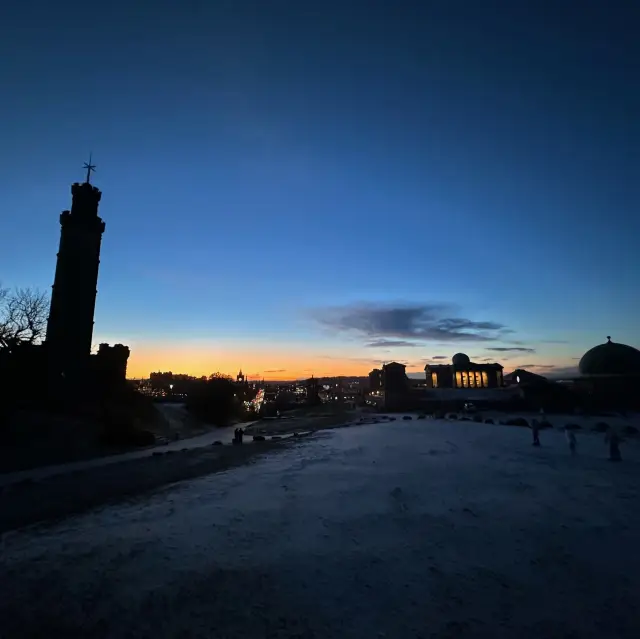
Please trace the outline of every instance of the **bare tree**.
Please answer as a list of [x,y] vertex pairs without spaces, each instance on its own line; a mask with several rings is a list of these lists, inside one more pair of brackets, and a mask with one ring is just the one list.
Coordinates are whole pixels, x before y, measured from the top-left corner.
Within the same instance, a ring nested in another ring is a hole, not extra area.
[[35,289],[28,288],[24,289],[19,288],[12,292],[5,288],[0,288],[0,348],[8,348],[21,342],[35,344],[41,343],[44,337],[47,320],[49,300],[46,294]]

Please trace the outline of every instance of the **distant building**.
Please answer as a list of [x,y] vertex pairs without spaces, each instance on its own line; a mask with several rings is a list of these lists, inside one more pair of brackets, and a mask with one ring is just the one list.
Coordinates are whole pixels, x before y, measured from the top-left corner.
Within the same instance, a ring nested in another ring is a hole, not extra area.
[[319,380],[313,376],[306,381],[306,400],[308,404],[314,405],[320,403],[321,399],[319,395]]
[[382,389],[382,373],[381,369],[376,368],[371,371],[368,376],[369,384],[369,392],[377,391]]
[[511,373],[503,377],[505,386],[536,387],[543,387],[549,384],[549,380],[545,377],[531,372],[524,369],[516,369]]
[[379,409],[392,410],[399,409],[406,403],[409,392],[409,380],[406,374],[406,366],[396,362],[391,362],[382,366],[382,369],[373,369],[369,374],[369,394],[366,400],[368,403],[376,405]]
[[382,380],[382,385],[385,393],[393,393],[400,394],[408,392],[409,384],[406,372],[406,366],[396,362],[392,362],[387,364],[383,365],[381,374]]
[[497,363],[473,363],[465,353],[459,353],[453,356],[451,364],[435,365],[428,363],[425,367],[426,382],[428,388],[497,388],[503,386],[503,366]]

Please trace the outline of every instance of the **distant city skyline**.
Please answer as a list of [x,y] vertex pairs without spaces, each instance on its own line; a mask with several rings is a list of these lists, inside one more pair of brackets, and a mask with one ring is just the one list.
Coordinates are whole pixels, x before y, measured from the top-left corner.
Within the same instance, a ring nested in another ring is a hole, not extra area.
[[387,360],[407,363],[410,375],[462,351],[475,360],[502,362],[506,373],[520,366],[542,374],[572,373],[584,352],[607,338],[640,347],[637,239],[640,235],[639,89],[635,72],[640,51],[635,35],[637,9],[626,3],[556,1],[551,8],[521,3],[317,2],[175,4],[161,1],[146,9],[119,0],[104,6],[65,2],[65,9],[36,0],[15,6],[0,24],[0,75],[5,97],[0,104],[0,208],[4,213],[0,247],[1,285],[49,289],[53,282],[61,211],[70,205],[70,183],[84,180],[90,152],[96,168],[90,180],[103,192],[99,215],[105,220],[93,341],[130,346],[129,377],[146,377],[152,372],[248,374],[275,380],[334,375],[364,375]]

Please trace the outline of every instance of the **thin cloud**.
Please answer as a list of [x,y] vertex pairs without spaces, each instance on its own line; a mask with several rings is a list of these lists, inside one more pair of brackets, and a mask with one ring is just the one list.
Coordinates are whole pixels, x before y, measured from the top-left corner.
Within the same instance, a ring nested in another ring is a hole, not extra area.
[[436,355],[438,356],[433,356],[430,358],[428,359],[435,360],[445,360],[449,359],[449,357],[444,355]]
[[270,369],[272,370],[268,370],[262,371],[265,373],[281,373],[286,372],[287,369]]
[[369,339],[371,344],[380,341],[395,341],[482,342],[499,341],[512,331],[504,325],[493,321],[478,321],[457,316],[453,307],[442,304],[411,304],[381,305],[363,303],[337,307],[327,308],[314,312],[314,318],[322,326],[331,331],[349,334]]
[[534,353],[537,351],[533,348],[519,347],[493,347],[491,348],[487,348],[486,350],[494,352],[515,352]]
[[370,348],[389,348],[396,347],[394,348],[409,347],[417,347],[421,345],[407,340],[395,340],[379,339],[366,344],[365,347]]

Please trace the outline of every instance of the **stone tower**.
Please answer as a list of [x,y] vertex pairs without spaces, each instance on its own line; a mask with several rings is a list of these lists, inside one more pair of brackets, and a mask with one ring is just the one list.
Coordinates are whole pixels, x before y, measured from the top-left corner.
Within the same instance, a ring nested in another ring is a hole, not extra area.
[[90,175],[94,167],[90,163],[85,165],[87,175],[85,183],[74,183],[71,188],[72,196],[71,210],[63,211],[60,216],[61,234],[47,328],[46,342],[51,363],[57,372],[69,376],[82,375],[88,363],[91,350],[101,242],[106,223],[97,215],[102,192],[90,183]]

